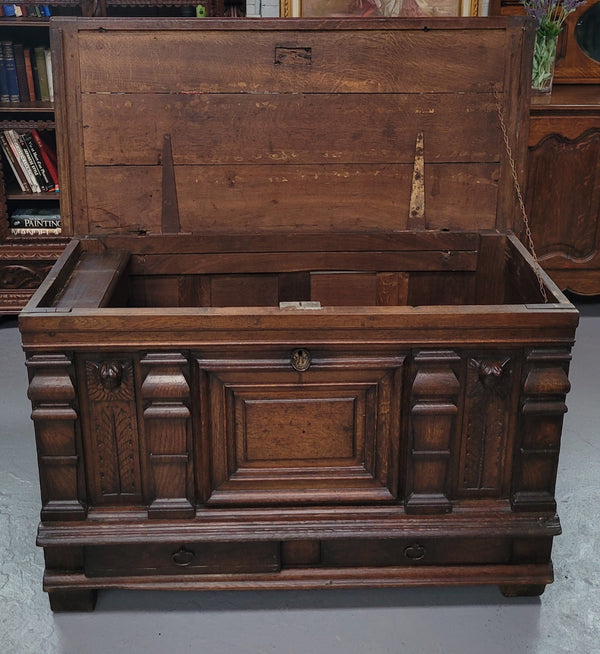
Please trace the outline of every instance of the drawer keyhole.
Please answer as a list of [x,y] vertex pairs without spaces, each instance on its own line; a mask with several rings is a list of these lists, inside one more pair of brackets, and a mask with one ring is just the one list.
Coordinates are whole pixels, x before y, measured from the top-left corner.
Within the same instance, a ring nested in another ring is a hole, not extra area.
[[172,554],[172,560],[176,565],[184,567],[190,565],[195,558],[195,554],[192,550],[188,550],[182,546],[178,551]]
[[405,548],[404,553],[405,557],[410,560],[415,561],[422,560],[425,556],[426,550],[422,545],[418,544],[412,544]]

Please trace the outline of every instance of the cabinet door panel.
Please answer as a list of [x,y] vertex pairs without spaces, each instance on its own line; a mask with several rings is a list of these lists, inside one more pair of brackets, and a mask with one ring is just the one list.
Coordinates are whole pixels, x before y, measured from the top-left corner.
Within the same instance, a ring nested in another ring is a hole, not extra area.
[[598,223],[600,216],[600,129],[589,129],[573,140],[557,133],[550,133],[537,143],[530,147],[527,198],[527,208],[538,256],[546,268],[576,268],[587,269],[600,266],[600,249]]

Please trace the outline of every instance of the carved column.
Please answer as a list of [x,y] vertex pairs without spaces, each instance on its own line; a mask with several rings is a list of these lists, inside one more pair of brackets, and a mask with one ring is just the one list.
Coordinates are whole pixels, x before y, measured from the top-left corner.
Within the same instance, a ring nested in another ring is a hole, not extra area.
[[186,377],[188,366],[187,358],[179,353],[149,353],[141,361],[141,366],[145,376],[142,386],[142,395],[144,402],[144,418],[154,499],[149,508],[149,516],[157,518],[180,517],[191,517],[195,514],[193,502],[193,479],[191,455],[190,390]]
[[513,477],[512,506],[514,510],[525,511],[556,511],[556,505],[554,497],[555,483],[563,418],[566,411],[565,397],[570,388],[568,377],[568,368],[571,357],[568,350],[536,349],[529,352],[526,356],[520,408],[520,422],[519,437],[515,457],[515,469]]
[[414,356],[415,375],[412,387],[409,423],[409,440],[407,486],[405,507],[408,513],[441,513],[451,511],[452,507],[447,492],[450,448],[454,438],[458,409],[457,405],[460,386],[455,369],[460,362],[460,358],[455,352],[448,350],[422,351]]
[[76,394],[72,378],[72,362],[66,355],[62,354],[40,354],[29,357],[27,363],[30,373],[28,396],[32,403],[32,418],[34,422],[39,462],[41,495],[42,499],[42,520],[77,520],[85,518],[86,514],[83,492],[79,487],[80,449],[78,443],[78,433],[79,425],[75,402]]

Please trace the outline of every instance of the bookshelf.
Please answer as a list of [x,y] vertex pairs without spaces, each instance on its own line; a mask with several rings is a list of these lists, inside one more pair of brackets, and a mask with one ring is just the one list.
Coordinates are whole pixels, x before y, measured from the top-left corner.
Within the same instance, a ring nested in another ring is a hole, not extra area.
[[[62,252],[69,239],[54,235],[30,235],[15,236],[11,234],[9,218],[13,213],[26,207],[60,210],[60,192],[33,193],[21,190],[10,164],[3,154],[0,165],[0,316],[17,314],[25,305]],[[51,15],[146,17],[171,16],[196,18],[196,5],[184,0],[169,0],[168,4],[151,0],[61,0],[50,5]],[[34,129],[53,146],[55,142],[54,108],[52,101],[37,99],[33,101],[20,98],[18,102],[0,102],[0,132],[13,129],[18,133],[30,133]],[[35,15],[36,2],[24,2],[18,6],[25,9],[26,16],[0,16],[0,41],[21,44],[28,48],[49,47],[49,18]],[[204,0],[202,4],[208,16],[231,16],[240,17],[245,14],[245,0]]]
[[[11,236],[8,219],[18,209],[43,207],[59,209],[59,193],[36,193],[22,191],[12,170],[3,154],[0,172],[0,315],[15,314],[24,306],[60,254],[67,240],[56,236]],[[20,98],[18,102],[0,102],[0,131],[13,130],[19,133],[30,133],[35,129],[52,143],[55,128],[53,106],[49,100],[33,100]],[[21,17],[1,16],[0,21],[0,43],[21,44],[26,48],[49,47],[49,19],[33,16]],[[75,14],[80,13],[79,7],[73,3],[60,7],[60,13]]]

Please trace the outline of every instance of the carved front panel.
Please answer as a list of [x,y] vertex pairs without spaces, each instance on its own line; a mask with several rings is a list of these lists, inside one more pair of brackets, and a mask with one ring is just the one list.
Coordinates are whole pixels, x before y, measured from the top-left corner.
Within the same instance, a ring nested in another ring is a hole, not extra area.
[[346,357],[299,350],[303,356],[278,353],[269,358],[237,360],[199,358],[197,362],[200,382],[204,450],[211,453],[204,493],[208,504],[350,503],[360,501],[391,501],[397,496],[397,484],[402,357]]
[[495,353],[491,353],[468,357],[465,387],[465,397],[460,460],[457,490],[459,494],[500,496],[504,490],[507,450],[513,425],[512,410],[514,403],[514,389],[515,367],[518,371],[519,361],[514,353]]
[[134,387],[133,361],[107,355],[101,359],[87,360],[83,363],[86,406],[86,434],[88,481],[94,504],[105,505],[125,503],[138,503],[142,501],[142,490],[139,445]]

